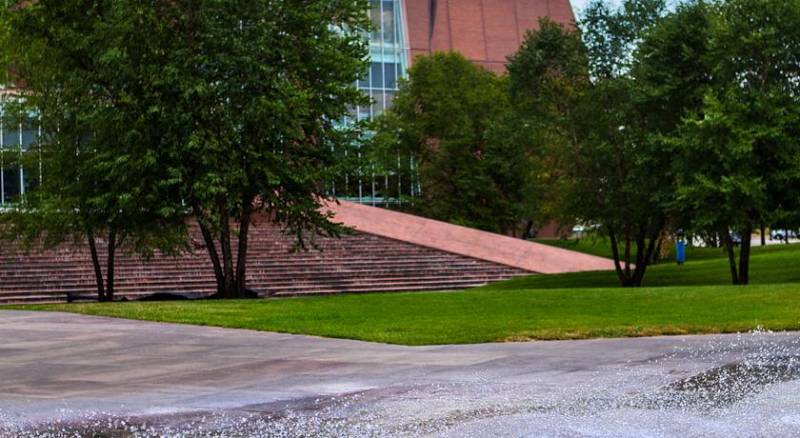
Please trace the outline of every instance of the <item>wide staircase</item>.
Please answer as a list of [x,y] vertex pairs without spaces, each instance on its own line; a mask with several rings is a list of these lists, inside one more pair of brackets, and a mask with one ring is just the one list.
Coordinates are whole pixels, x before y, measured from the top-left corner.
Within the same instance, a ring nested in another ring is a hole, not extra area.
[[[285,235],[276,226],[262,225],[252,229],[248,255],[248,287],[262,296],[280,296],[388,291],[441,290],[468,288],[531,273],[531,271],[375,235],[358,232],[338,238],[317,238],[317,250],[292,252],[293,238]],[[66,302],[68,297],[93,297],[96,293],[94,272],[87,246],[64,246],[50,251],[22,253],[4,244],[0,249],[0,303]],[[191,234],[196,247],[195,252],[172,257],[157,254],[149,260],[122,253],[118,254],[116,266],[116,297],[132,299],[159,292],[195,295],[208,295],[216,291],[213,270],[198,230],[194,229]],[[104,253],[105,246],[98,248]]]

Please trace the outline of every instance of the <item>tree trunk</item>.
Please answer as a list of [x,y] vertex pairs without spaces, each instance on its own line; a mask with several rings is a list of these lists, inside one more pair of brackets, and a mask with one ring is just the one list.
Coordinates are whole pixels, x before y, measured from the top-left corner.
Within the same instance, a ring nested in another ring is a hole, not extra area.
[[649,242],[646,242],[645,234],[643,233],[639,241],[640,243],[637,249],[637,253],[644,252],[641,256],[637,255],[637,260],[642,259],[642,264],[638,263],[634,272],[634,286],[639,287],[642,285],[643,279],[650,262],[655,256],[657,246],[660,246],[661,240],[661,231],[659,230],[649,237]]
[[215,279],[217,284],[217,291],[216,295],[222,296],[224,288],[224,277],[214,239],[211,231],[198,216],[198,222],[210,259],[211,259],[215,275]]
[[614,259],[615,270],[622,286],[626,286],[627,278],[622,268],[620,258],[618,246],[618,242],[615,233],[611,230],[609,230],[609,237],[611,245],[612,253],[613,261]]
[[636,259],[634,271],[630,279],[631,286],[636,287],[640,286],[648,261],[645,254],[646,236],[644,231],[640,231],[635,243],[636,243]]
[[732,282],[734,285],[739,284],[739,276],[737,271],[735,251],[733,242],[729,231],[725,230],[722,234],[723,238],[723,242],[728,256],[730,272],[731,272]]
[[246,282],[246,273],[249,230],[252,220],[252,208],[243,208],[240,220],[238,238],[238,246],[236,256],[234,260],[230,215],[224,204],[220,204],[217,211],[219,215],[220,225],[219,230],[214,230],[201,218],[202,211],[195,206],[194,212],[198,219],[199,226],[213,266],[217,285],[217,292],[211,297],[226,299],[247,297]]
[[752,229],[747,227],[743,232],[739,258],[739,268],[738,272],[739,276],[738,281],[739,285],[749,285],[749,262],[751,250],[751,241]]
[[532,234],[532,230],[534,225],[534,221],[529,219],[526,223],[524,230],[521,237],[522,239],[526,239],[533,238]]
[[94,231],[92,227],[87,227],[86,233],[92,259],[98,295],[98,301],[105,301],[105,292],[103,276],[95,239]]
[[760,226],[760,232],[761,242],[761,246],[766,246],[766,225],[762,223]]
[[249,229],[251,221],[251,213],[249,208],[245,208],[242,213],[240,220],[240,224],[238,242],[238,246],[236,272],[236,286],[239,294],[244,295],[246,288],[246,275],[247,259],[248,243]]
[[617,273],[622,287],[636,287],[633,274],[632,276],[631,267],[632,263],[630,258],[631,254],[630,255],[631,244],[630,240],[627,236],[625,239],[625,248],[622,260],[620,257],[618,247],[613,251]]
[[659,236],[654,250],[649,259],[650,264],[660,264],[661,260],[661,250],[663,243],[665,239],[663,236]]
[[222,298],[236,298],[240,295],[235,283],[234,265],[231,241],[231,233],[229,215],[227,209],[224,205],[220,205],[220,226],[219,235],[220,247],[222,252],[223,262],[222,267],[224,280]]
[[625,238],[625,250],[624,254],[625,268],[625,275],[626,279],[630,279],[631,270],[630,255],[631,244],[630,239],[629,233],[626,233]]
[[107,284],[106,288],[105,301],[113,301],[114,297],[114,283],[115,279],[114,275],[115,269],[115,256],[117,245],[117,231],[115,227],[110,227],[107,250],[108,254],[107,257],[107,265],[106,280]]
[[[619,242],[615,233],[609,229],[609,235],[616,272],[619,280],[622,287],[640,287],[643,281],[647,268],[654,256],[655,251],[661,235],[661,228],[658,228],[655,232],[648,236],[645,230],[639,232],[634,243],[636,246],[636,260],[632,264],[630,259],[631,253],[631,242],[630,238],[626,238],[625,247],[625,261],[621,260],[619,248]],[[631,265],[634,265],[632,272]],[[625,265],[623,268],[623,261]]]

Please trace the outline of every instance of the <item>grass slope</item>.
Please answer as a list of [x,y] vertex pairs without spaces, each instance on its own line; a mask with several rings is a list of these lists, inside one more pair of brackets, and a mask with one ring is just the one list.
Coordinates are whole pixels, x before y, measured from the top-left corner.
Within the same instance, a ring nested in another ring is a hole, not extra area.
[[17,306],[18,309],[53,310],[135,319],[296,333],[412,345],[485,342],[538,339],[542,340],[694,333],[714,333],[744,331],[760,326],[774,330],[800,329],[800,245],[754,248],[752,272],[754,284],[747,287],[728,286],[727,260],[721,257],[706,257],[691,261],[681,268],[671,264],[655,266],[647,273],[646,287],[638,289],[618,288],[614,272],[598,272],[521,278],[476,289],[448,293],[432,292],[347,295],[269,300],[125,303]]

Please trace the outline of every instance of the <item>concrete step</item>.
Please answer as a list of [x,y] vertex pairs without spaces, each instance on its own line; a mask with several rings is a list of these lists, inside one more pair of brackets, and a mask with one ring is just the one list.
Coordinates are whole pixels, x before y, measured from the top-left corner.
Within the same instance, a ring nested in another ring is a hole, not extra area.
[[[364,233],[345,235],[340,239],[318,238],[319,251],[292,253],[292,238],[284,235],[274,226],[260,226],[252,229],[250,244],[248,248],[248,286],[264,295],[288,296],[397,291],[462,289],[527,274],[524,270]],[[62,246],[54,249],[23,253],[0,247],[0,303],[65,302],[68,294],[92,296],[96,293],[94,275],[88,251],[85,247]],[[117,297],[135,298],[159,292],[212,294],[217,290],[213,272],[206,250],[200,247],[191,253],[169,258],[158,253],[147,261],[123,252],[118,255],[115,271]],[[195,242],[202,241],[196,228],[191,230]],[[104,255],[104,244],[100,243],[98,250]]]

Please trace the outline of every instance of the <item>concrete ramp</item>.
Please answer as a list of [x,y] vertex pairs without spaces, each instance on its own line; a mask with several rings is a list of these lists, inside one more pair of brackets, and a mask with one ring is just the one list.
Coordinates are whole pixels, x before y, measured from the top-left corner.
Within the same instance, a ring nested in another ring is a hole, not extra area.
[[606,270],[614,269],[612,260],[501,235],[380,208],[372,207],[340,200],[339,204],[329,203],[327,208],[335,214],[335,220],[364,233],[376,235],[401,241],[521,269],[531,272],[546,274]]

